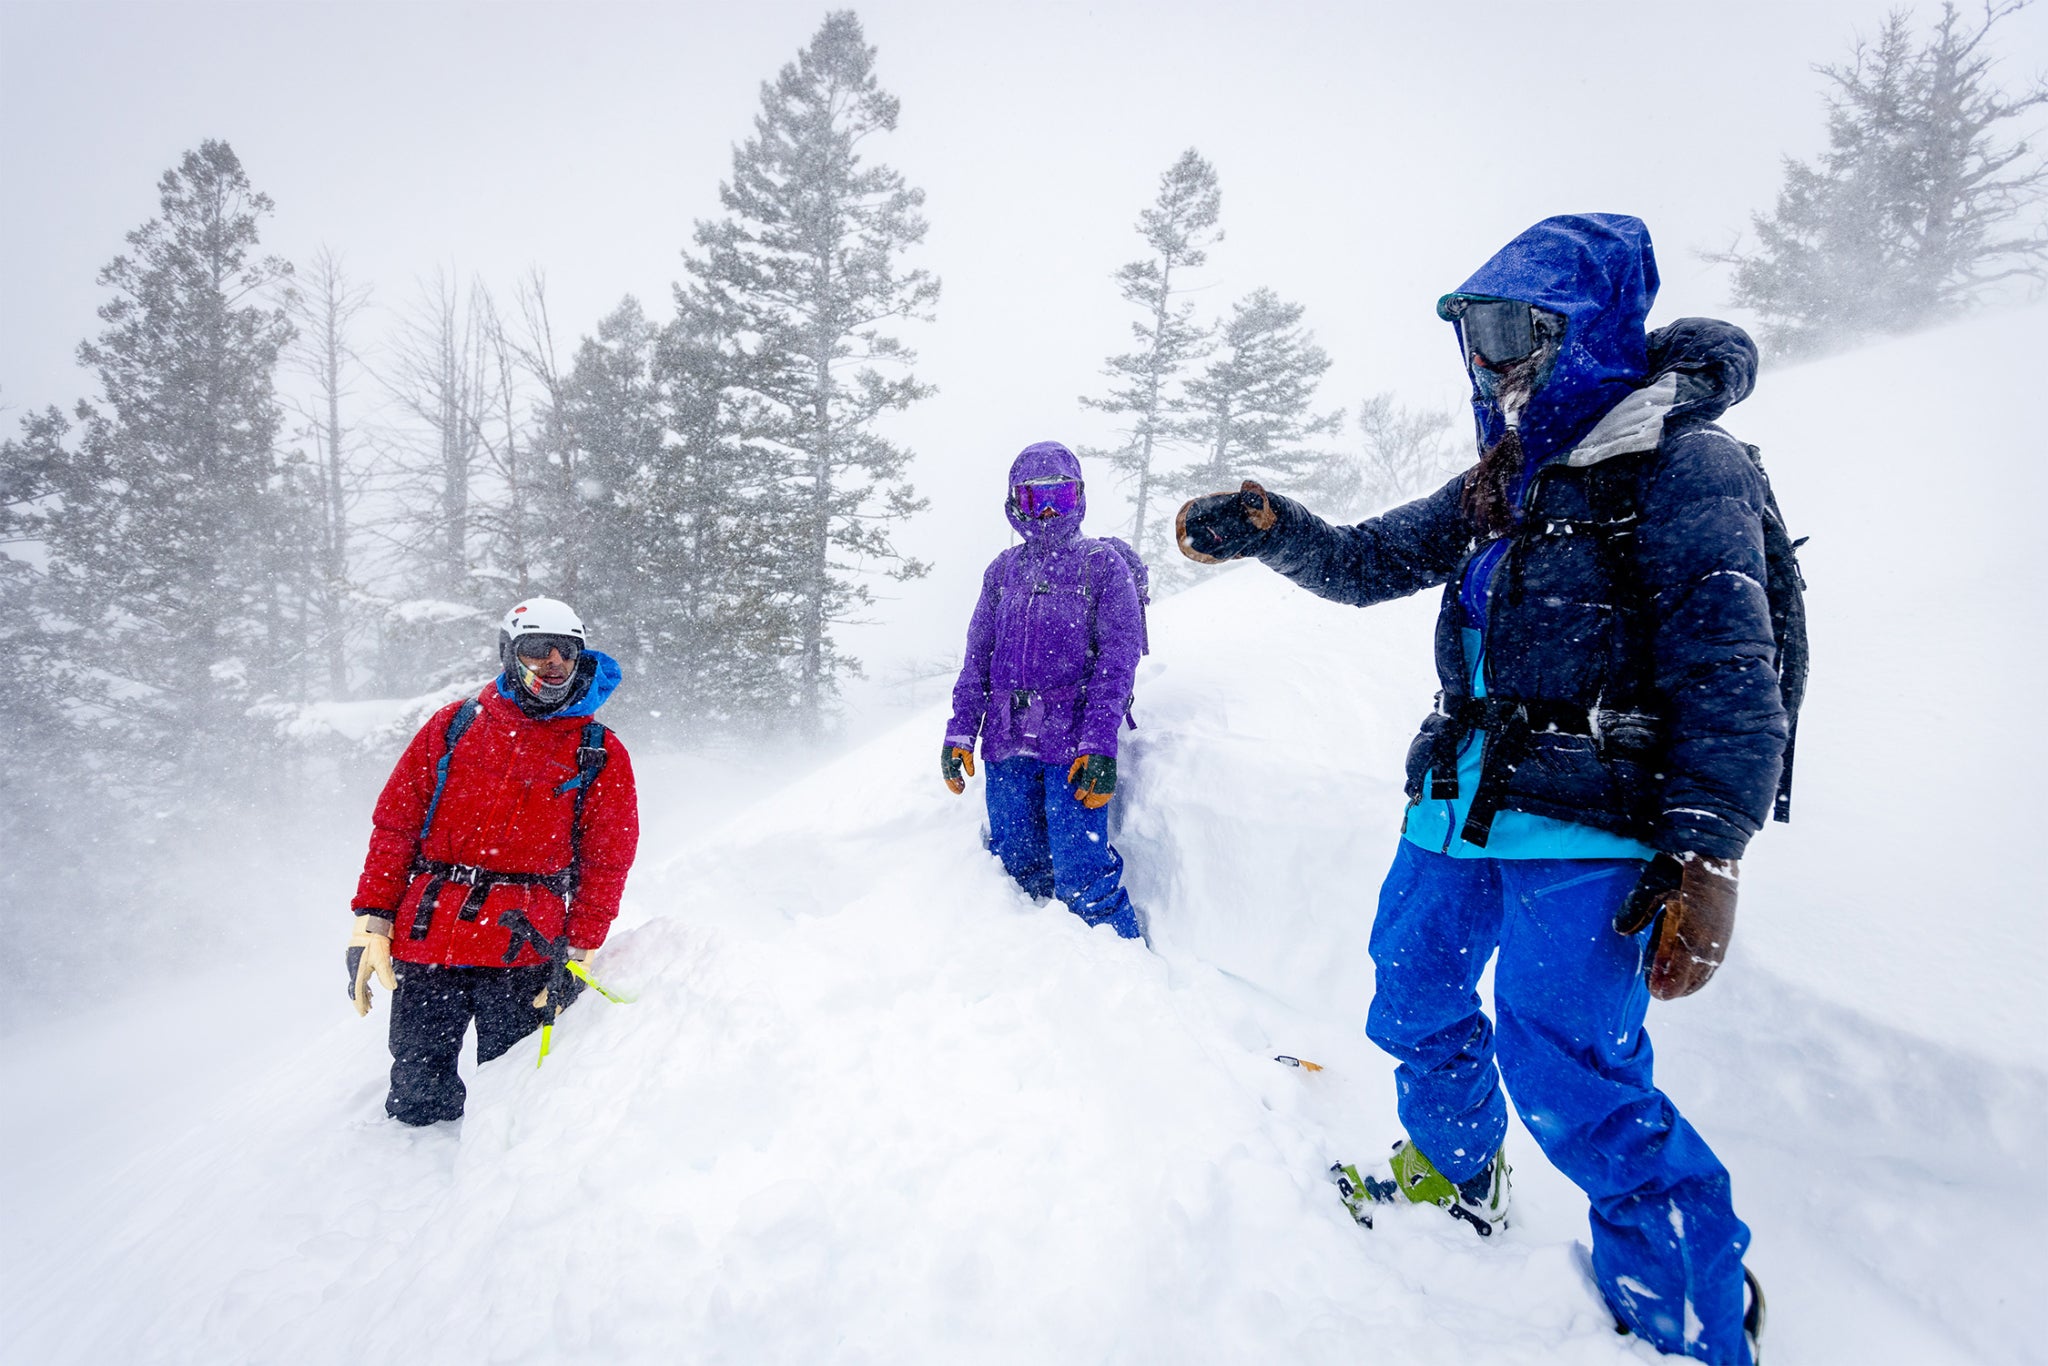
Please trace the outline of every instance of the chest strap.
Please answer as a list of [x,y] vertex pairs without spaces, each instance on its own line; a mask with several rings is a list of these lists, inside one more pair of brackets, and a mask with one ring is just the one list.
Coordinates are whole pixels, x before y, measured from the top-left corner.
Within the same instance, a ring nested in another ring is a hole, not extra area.
[[1489,841],[1492,823],[1501,809],[1514,771],[1531,754],[1536,734],[1547,733],[1592,737],[1604,749],[1610,740],[1627,748],[1647,750],[1655,741],[1655,720],[1643,713],[1595,709],[1556,701],[1495,696],[1446,699],[1439,693],[1437,712],[1446,719],[1433,739],[1427,794],[1432,799],[1456,799],[1460,794],[1457,757],[1475,731],[1487,736],[1479,780],[1459,836],[1467,843],[1483,849]]
[[[565,900],[572,894],[576,880],[574,867],[544,874],[500,872],[478,866],[444,863],[423,858],[415,859],[410,871],[414,878],[424,876],[430,879],[416,906],[409,938],[419,940],[427,937],[440,898],[448,885],[457,885],[464,889],[457,913],[460,920],[476,921],[491,888],[499,885],[544,887]],[[471,891],[482,887],[484,896],[472,896]]]

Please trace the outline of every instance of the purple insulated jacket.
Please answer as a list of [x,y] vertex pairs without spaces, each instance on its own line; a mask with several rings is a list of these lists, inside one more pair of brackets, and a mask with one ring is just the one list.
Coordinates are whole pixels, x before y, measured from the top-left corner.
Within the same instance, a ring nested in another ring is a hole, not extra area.
[[988,567],[968,632],[964,664],[955,687],[946,744],[972,750],[979,736],[984,763],[1030,754],[1047,763],[1065,765],[1081,754],[1115,755],[1141,649],[1141,610],[1133,573],[1117,549],[1079,534],[1085,500],[1072,516],[1028,522],[1019,517],[1007,490],[1032,479],[1082,477],[1077,457],[1056,441],[1028,446],[1013,463],[1005,493],[1008,516],[1025,541],[1002,552]]

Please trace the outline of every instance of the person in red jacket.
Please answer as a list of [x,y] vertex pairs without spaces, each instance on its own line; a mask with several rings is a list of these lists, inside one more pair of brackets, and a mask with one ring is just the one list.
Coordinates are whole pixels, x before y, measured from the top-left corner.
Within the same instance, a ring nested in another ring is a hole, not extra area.
[[510,609],[498,638],[502,673],[479,696],[444,706],[412,739],[376,802],[370,846],[353,904],[357,923],[347,951],[349,990],[359,1015],[368,1014],[372,976],[393,992],[390,1039],[393,1064],[386,1113],[410,1125],[460,1118],[466,1093],[456,1067],[466,1027],[477,1025],[479,1063],[492,1060],[551,1019],[582,989],[563,966],[602,945],[616,912],[638,840],[637,802],[630,759],[617,736],[591,718],[622,679],[616,660],[586,647],[584,624],[565,603],[534,597]]

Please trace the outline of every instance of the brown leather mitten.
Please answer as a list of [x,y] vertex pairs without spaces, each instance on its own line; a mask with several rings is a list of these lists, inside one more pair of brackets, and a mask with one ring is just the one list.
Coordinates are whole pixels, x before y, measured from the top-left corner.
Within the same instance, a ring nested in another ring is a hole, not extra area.
[[1617,931],[1631,935],[1654,923],[1649,983],[1652,996],[1665,1001],[1691,995],[1705,986],[1725,958],[1735,920],[1739,866],[1737,860],[1721,860],[1690,852],[1678,855],[1659,855],[1647,868],[1616,922]]
[[1239,491],[1201,496],[1184,503],[1176,517],[1176,540],[1184,556],[1209,565],[1243,557],[1279,520],[1265,489],[1247,478]]

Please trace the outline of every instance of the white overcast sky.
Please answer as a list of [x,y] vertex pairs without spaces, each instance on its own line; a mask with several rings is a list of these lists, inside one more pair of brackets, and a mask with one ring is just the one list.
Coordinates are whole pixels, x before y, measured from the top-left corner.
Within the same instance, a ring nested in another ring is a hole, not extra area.
[[[1883,19],[1885,0],[1747,3],[931,3],[891,0],[855,6],[903,113],[899,132],[873,149],[928,193],[929,238],[914,257],[945,282],[936,323],[905,330],[938,394],[892,427],[919,452],[914,478],[935,503],[899,540],[937,565],[926,582],[887,589],[878,624],[855,642],[873,666],[956,648],[983,562],[1007,539],[998,506],[1007,459],[1030,440],[1105,441],[1109,428],[1075,403],[1129,333],[1110,273],[1141,250],[1132,226],[1164,167],[1191,145],[1218,167],[1227,235],[1200,278],[1214,310],[1259,284],[1298,301],[1333,360],[1326,407],[1390,388],[1412,402],[1452,402],[1462,390],[1454,348],[1431,305],[1517,230],[1550,213],[1593,210],[1639,214],[1655,235],[1665,282],[1656,318],[1726,311],[1724,273],[1697,260],[1773,200],[1783,155],[1810,155],[1823,141],[1816,61],[1833,60]],[[529,265],[546,270],[558,329],[575,336],[628,292],[662,319],[693,221],[717,214],[716,192],[768,79],[808,40],[828,6],[768,0],[657,4],[0,3],[0,401],[14,412],[92,392],[72,353],[96,329],[97,271],[155,211],[155,179],[207,136],[227,139],[278,211],[263,227],[266,248],[300,263],[327,243],[388,310],[402,308],[437,267],[479,277],[507,294]],[[2011,81],[2048,67],[2048,6],[2007,21],[1999,45]],[[1113,531],[1114,488],[1093,481],[1094,529]],[[365,320],[371,347],[389,316]]]

